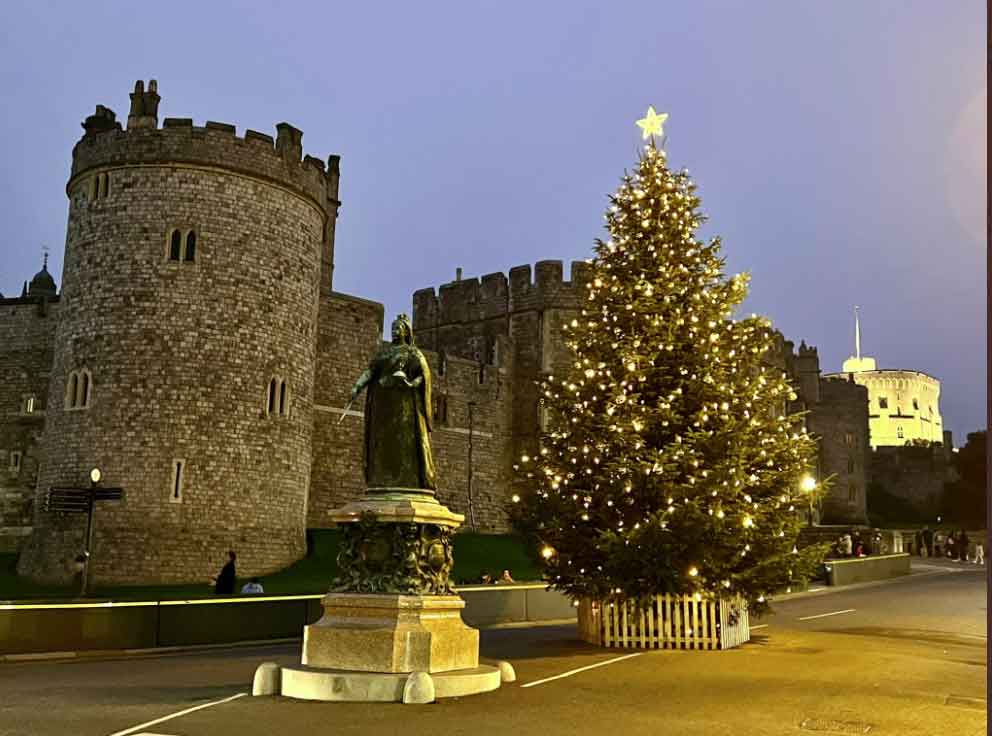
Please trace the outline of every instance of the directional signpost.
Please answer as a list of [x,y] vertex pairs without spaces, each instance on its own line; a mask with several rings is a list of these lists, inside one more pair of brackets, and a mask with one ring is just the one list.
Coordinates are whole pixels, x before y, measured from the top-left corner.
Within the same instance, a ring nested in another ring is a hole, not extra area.
[[69,487],[51,487],[45,496],[45,511],[59,513],[87,513],[87,519],[85,539],[84,562],[80,595],[87,596],[92,545],[94,506],[97,501],[121,500],[123,496],[123,489],[118,487],[102,487],[98,485],[102,474],[95,468],[90,472],[91,484],[89,488]]

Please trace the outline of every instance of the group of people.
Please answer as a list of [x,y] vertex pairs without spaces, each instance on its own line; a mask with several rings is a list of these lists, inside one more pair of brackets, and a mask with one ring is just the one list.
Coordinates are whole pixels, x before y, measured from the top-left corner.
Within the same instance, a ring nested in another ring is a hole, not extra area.
[[948,533],[938,528],[936,531],[931,531],[928,526],[916,532],[914,543],[914,550],[917,555],[924,557],[942,557],[964,562],[971,562],[984,565],[984,546],[980,540],[975,542],[972,549],[972,543],[966,531],[962,529]]
[[[230,595],[234,594],[236,586],[236,552],[232,550],[228,552],[228,560],[217,577],[212,580],[215,594]],[[264,594],[264,589],[258,577],[253,577],[239,589],[241,594]]]
[[480,579],[481,583],[486,584],[503,584],[514,583],[516,582],[512,577],[510,570],[504,569],[498,578],[492,576],[488,571],[484,570],[482,571]]
[[[846,533],[840,536],[833,545],[832,552],[832,556],[837,557],[866,557],[870,552],[868,547],[858,531],[855,531],[853,535],[850,533]],[[876,535],[876,553],[880,553],[880,535]]]

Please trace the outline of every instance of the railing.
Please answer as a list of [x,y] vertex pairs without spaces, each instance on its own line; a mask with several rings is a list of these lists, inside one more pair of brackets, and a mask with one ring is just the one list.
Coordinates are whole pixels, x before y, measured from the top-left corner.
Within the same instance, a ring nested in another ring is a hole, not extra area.
[[745,602],[739,598],[729,598],[697,600],[692,596],[663,594],[655,597],[642,606],[633,601],[581,601],[579,608],[579,629],[581,638],[598,646],[649,649],[688,649],[703,650],[726,649],[738,646],[749,640],[749,617]]

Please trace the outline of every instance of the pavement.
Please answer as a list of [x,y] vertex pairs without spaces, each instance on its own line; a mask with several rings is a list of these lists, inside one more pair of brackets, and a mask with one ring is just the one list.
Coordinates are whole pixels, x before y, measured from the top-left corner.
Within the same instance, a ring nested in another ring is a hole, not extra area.
[[914,575],[889,581],[814,591],[778,600],[774,614],[752,623],[752,642],[726,652],[603,650],[577,641],[574,625],[482,630],[481,653],[484,661],[510,660],[519,679],[493,693],[420,706],[316,703],[247,695],[254,670],[260,662],[299,663],[299,643],[121,658],[7,663],[0,665],[0,736],[90,735],[95,736],[248,736],[277,733],[390,734],[554,736],[561,734],[673,735],[882,734],[975,736],[987,733],[986,569],[960,563],[914,562]]

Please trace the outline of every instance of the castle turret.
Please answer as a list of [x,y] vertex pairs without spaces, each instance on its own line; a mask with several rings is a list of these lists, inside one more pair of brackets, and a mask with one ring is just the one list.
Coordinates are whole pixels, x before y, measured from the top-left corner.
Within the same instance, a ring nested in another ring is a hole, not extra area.
[[44,257],[42,269],[33,277],[27,289],[27,296],[36,297],[44,297],[51,298],[57,296],[57,288],[54,279],[48,271],[47,266],[48,257],[46,252]]
[[[141,583],[209,579],[230,548],[238,552],[239,574],[264,574],[288,565],[304,554],[307,493],[310,475],[318,292],[330,286],[338,180],[336,156],[329,172],[320,159],[302,155],[302,131],[281,123],[277,139],[250,130],[237,137],[234,126],[210,121],[200,128],[187,119],[166,118],[158,128],[158,84],[136,83],[125,131],[103,105],[82,124],[86,132],[73,150],[72,170],[66,189],[70,201],[60,307],[43,441],[44,460],[37,488],[86,484],[90,468],[101,468],[105,484],[124,488],[124,501],[103,504],[97,512],[92,577],[98,583]],[[36,578],[59,579],[72,574],[67,566],[83,548],[80,518],[51,516],[36,502],[35,529],[21,555],[18,571]],[[30,288],[44,288],[42,271]]]

